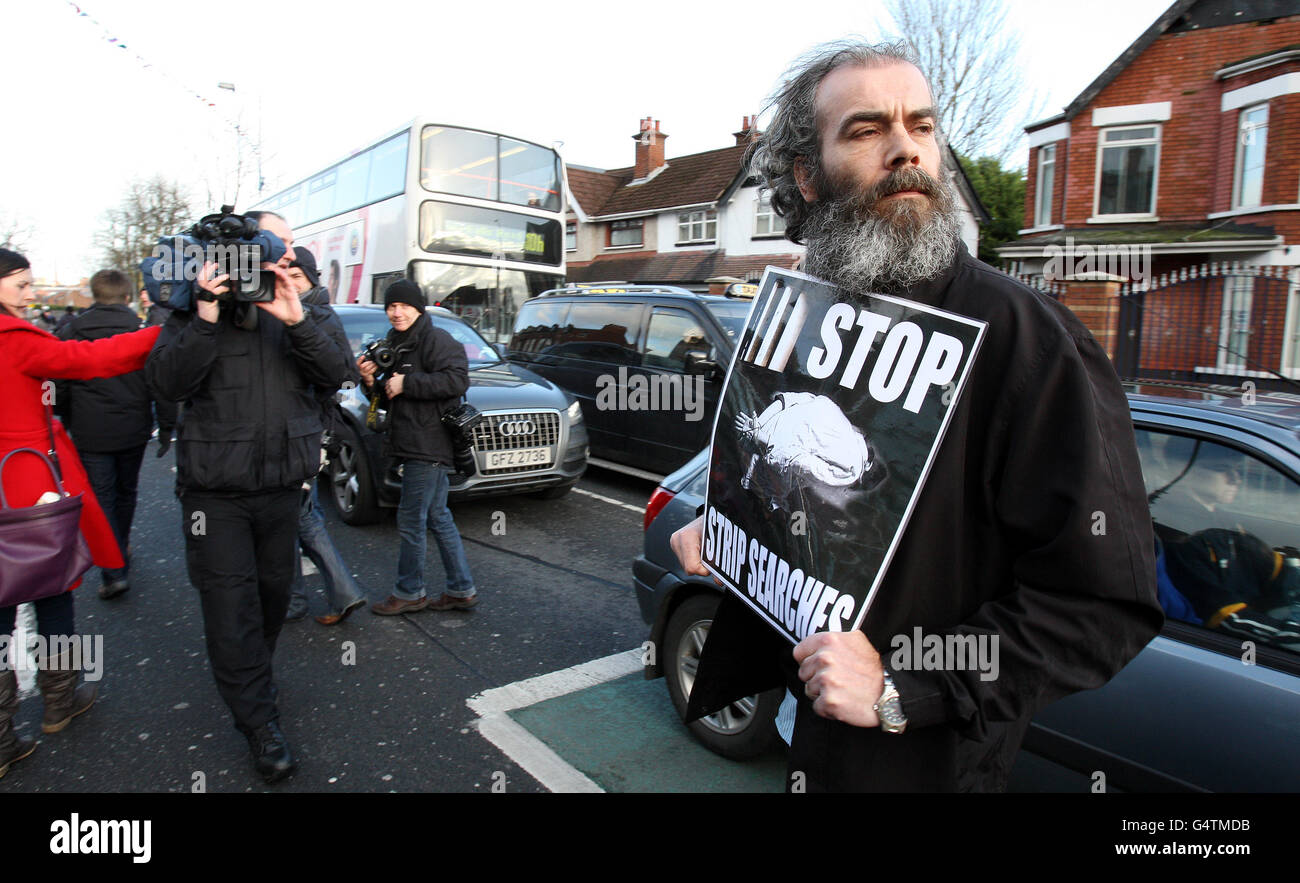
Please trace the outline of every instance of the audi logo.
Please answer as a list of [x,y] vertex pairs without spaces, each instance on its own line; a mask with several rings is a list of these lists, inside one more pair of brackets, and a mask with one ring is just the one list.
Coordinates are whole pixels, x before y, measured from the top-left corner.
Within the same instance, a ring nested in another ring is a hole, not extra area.
[[515,420],[503,421],[496,425],[497,430],[500,435],[510,437],[531,435],[536,432],[536,428],[534,424],[531,420],[524,419],[520,420]]

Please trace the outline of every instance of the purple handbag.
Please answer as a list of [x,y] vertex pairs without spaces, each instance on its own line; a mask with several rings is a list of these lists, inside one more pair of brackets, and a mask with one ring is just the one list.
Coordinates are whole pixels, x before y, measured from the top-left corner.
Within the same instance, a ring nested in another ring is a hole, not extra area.
[[7,607],[55,595],[67,589],[92,565],[91,555],[79,528],[83,503],[81,494],[65,497],[61,478],[48,457],[35,449],[19,447],[0,459],[0,479],[10,458],[18,453],[29,453],[41,458],[54,478],[61,499],[51,503],[19,508],[10,508],[0,481],[0,607]]

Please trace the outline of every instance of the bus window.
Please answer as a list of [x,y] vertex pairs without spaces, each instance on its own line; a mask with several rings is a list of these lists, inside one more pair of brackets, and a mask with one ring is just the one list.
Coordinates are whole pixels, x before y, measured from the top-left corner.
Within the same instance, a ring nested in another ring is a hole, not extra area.
[[500,141],[500,201],[555,211],[560,209],[558,161],[555,153],[532,144],[502,137]]
[[402,192],[405,186],[408,131],[403,133],[380,144],[372,149],[372,157],[366,197],[366,202],[374,202]]
[[454,129],[437,126],[426,126],[422,133],[421,185],[428,190],[494,200],[498,198],[497,175],[497,136],[469,130]]

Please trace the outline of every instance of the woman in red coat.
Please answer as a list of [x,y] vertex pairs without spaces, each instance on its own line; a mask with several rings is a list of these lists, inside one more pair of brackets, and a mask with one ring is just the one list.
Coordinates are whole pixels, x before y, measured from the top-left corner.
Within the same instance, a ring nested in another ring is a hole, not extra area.
[[[142,368],[161,327],[94,341],[63,341],[23,320],[23,309],[34,300],[30,264],[21,254],[0,248],[0,389],[5,393],[0,409],[0,458],[16,448],[50,449],[46,404],[53,392],[52,379],[82,380],[115,376]],[[96,565],[119,569],[124,563],[111,527],[98,503],[74,447],[60,423],[53,423],[55,446],[66,492],[84,495],[80,527]],[[78,671],[71,666],[70,652],[58,658],[39,659],[37,681],[45,703],[42,731],[56,733],[93,704],[96,688],[90,684],[77,685]],[[13,456],[0,477],[9,507],[33,506],[43,492],[57,490],[45,462],[30,454]],[[7,658],[0,658],[0,778],[13,762],[31,754],[36,743],[15,738],[11,722],[18,706],[16,673]],[[38,630],[48,648],[50,636],[75,636],[74,612],[71,591],[80,581],[64,592],[35,602]],[[11,636],[15,625],[16,607],[0,607],[0,636]]]

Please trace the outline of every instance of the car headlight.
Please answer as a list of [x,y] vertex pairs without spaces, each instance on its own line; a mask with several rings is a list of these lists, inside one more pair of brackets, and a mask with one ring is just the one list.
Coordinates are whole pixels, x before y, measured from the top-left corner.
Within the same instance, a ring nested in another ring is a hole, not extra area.
[[571,423],[575,423],[582,422],[583,418],[580,403],[577,399],[568,406],[567,413]]

